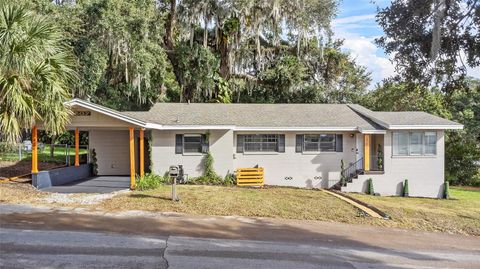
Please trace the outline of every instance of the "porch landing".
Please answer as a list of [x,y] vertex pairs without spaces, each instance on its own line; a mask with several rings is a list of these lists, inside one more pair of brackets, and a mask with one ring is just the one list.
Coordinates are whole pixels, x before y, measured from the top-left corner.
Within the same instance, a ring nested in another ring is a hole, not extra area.
[[121,190],[128,189],[130,185],[130,176],[97,176],[72,182],[62,185],[58,186],[54,186],[42,189],[42,191],[58,193],[109,193]]

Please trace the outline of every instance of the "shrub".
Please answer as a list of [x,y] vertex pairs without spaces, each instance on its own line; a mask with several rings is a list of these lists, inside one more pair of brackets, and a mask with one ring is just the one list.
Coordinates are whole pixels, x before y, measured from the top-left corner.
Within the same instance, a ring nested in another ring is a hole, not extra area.
[[216,173],[213,166],[214,162],[213,156],[212,156],[210,152],[209,152],[205,155],[204,164],[204,171],[202,176],[198,177],[190,178],[189,183],[197,185],[222,185],[223,181],[221,177]]
[[405,179],[403,187],[403,196],[405,197],[409,197],[409,188],[408,179]]
[[236,185],[236,178],[234,174],[232,173],[227,173],[224,178],[223,183],[228,186],[231,186]]
[[444,186],[444,197],[445,199],[449,199],[450,198],[449,187],[449,182],[447,181],[445,181]]
[[160,185],[166,183],[167,179],[164,177],[150,173],[148,173],[144,175],[144,177],[137,176],[136,179],[136,189],[141,191],[158,188]]
[[93,176],[97,176],[98,174],[98,165],[97,161],[96,152],[94,148],[91,151],[91,160],[92,170],[92,174]]
[[369,178],[368,181],[368,194],[373,195],[374,195],[374,189],[373,182],[372,178]]

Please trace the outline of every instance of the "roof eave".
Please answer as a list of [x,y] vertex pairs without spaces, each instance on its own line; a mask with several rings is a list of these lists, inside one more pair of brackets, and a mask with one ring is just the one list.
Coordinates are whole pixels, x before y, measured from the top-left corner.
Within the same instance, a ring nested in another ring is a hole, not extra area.
[[390,130],[418,130],[422,129],[433,130],[459,130],[463,129],[464,125],[391,125],[387,128]]
[[88,102],[76,98],[71,100],[64,103],[65,105],[70,106],[79,106],[111,117],[126,122],[145,128],[147,124],[143,121],[127,116],[119,112],[115,112],[105,108],[105,107]]

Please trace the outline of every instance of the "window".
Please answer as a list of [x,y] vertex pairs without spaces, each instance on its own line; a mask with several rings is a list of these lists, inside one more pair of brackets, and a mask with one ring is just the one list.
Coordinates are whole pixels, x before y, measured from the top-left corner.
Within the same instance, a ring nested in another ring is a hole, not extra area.
[[413,132],[411,133],[410,134],[410,155],[422,155],[423,151],[423,133],[421,132]]
[[259,135],[244,135],[243,151],[246,152],[276,152],[278,148],[278,135],[274,134],[263,134]]
[[425,155],[436,155],[436,142],[437,138],[436,136],[436,132],[425,132]]
[[296,141],[295,152],[343,152],[343,134],[296,134]]
[[199,134],[185,134],[183,137],[183,152],[186,153],[202,153],[202,136]]
[[304,135],[304,146],[303,151],[312,151],[317,152],[315,151],[328,152],[335,152],[336,150],[336,145],[335,134],[308,134]]
[[393,156],[411,156],[432,155],[436,155],[436,132],[393,132]]

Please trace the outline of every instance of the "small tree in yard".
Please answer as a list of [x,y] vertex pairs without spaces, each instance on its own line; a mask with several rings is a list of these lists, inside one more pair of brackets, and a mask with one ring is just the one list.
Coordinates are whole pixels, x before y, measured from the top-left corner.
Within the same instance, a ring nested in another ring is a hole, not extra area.
[[409,188],[408,179],[405,179],[403,186],[403,196],[405,197],[409,197]]
[[346,178],[344,174],[345,164],[344,165],[344,161],[345,160],[341,159],[341,186],[345,186],[346,184]]
[[373,182],[372,178],[369,178],[368,181],[368,194],[373,195],[374,195],[374,189]]
[[450,198],[449,187],[449,181],[445,181],[444,186],[444,197],[445,199],[449,199]]

